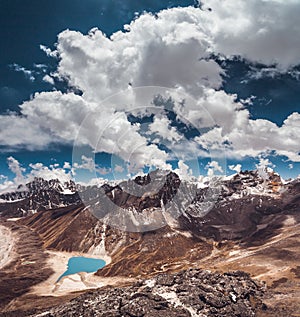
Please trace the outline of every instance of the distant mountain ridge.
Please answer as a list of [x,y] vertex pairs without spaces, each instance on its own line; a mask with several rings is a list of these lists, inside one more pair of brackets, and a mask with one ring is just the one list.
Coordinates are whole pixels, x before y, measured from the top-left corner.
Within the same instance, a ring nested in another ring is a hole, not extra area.
[[194,211],[198,207],[203,210],[207,209],[209,210],[216,201],[230,197],[234,199],[244,196],[251,195],[272,195],[277,193],[284,188],[283,184],[279,175],[275,173],[268,173],[268,179],[260,177],[258,171],[248,171],[242,172],[230,177],[215,177],[210,179],[206,178],[203,182],[194,182],[182,181],[176,173],[165,171],[157,170],[143,176],[137,176],[134,180],[123,181],[113,185],[108,182],[100,186],[86,186],[77,184],[71,180],[67,182],[62,182],[58,179],[46,180],[42,178],[34,178],[34,180],[25,184],[19,185],[17,191],[5,193],[0,195],[0,215],[5,217],[9,216],[14,217],[20,217],[27,216],[42,210],[46,210],[83,203],[93,209],[96,216],[99,209],[96,205],[97,200],[104,195],[116,206],[125,209],[130,209],[139,212],[151,208],[162,208],[162,205],[171,204],[170,208],[176,209],[178,214],[183,212],[188,208],[190,203],[194,204]]
[[35,177],[34,180],[26,184],[19,185],[17,191],[6,193],[0,195],[0,208],[1,216],[23,217],[44,210],[52,209],[79,203],[80,201],[78,194],[79,185],[76,185],[72,180],[68,182],[62,183],[59,179],[47,180]]

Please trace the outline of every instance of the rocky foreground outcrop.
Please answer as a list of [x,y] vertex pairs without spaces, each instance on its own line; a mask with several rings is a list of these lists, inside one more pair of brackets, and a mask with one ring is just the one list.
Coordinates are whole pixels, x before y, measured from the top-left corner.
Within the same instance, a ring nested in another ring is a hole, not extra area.
[[226,317],[235,316],[245,317],[256,316],[256,311],[268,309],[260,300],[264,291],[263,285],[259,285],[251,279],[248,274],[238,271],[224,274],[212,273],[204,270],[192,269],[173,274],[161,274],[152,279],[146,280],[142,280],[131,286],[119,288],[108,288],[86,293],[66,303],[45,312],[40,312],[31,316],[55,317],[80,316],[117,317],[152,317],[156,316],[163,317],[175,317],[228,316]]

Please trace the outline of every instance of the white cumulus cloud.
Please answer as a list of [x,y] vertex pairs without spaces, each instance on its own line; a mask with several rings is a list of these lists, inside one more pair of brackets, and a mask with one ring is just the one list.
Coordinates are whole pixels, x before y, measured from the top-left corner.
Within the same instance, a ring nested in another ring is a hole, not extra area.
[[14,179],[16,183],[21,183],[25,180],[24,179],[23,173],[26,171],[25,168],[22,167],[18,160],[11,156],[7,158],[7,160],[8,166],[12,173],[13,172],[15,175],[15,179]]
[[229,165],[229,169],[238,173],[240,173],[242,169],[242,165],[241,164],[238,164],[234,165]]
[[215,161],[211,161],[206,165],[205,169],[207,169],[207,175],[210,177],[214,176],[216,172],[219,173],[224,173],[224,171],[222,167],[223,166],[220,166],[219,162]]
[[204,10],[211,9],[207,14],[202,14],[202,20],[210,32],[210,36],[212,40],[211,50],[215,53],[219,53],[228,57],[236,56],[240,56],[254,63],[258,62],[270,66],[275,64],[279,69],[286,70],[300,63],[300,25],[299,20],[300,8],[300,4],[298,0],[250,0],[246,1],[242,0],[202,0]]

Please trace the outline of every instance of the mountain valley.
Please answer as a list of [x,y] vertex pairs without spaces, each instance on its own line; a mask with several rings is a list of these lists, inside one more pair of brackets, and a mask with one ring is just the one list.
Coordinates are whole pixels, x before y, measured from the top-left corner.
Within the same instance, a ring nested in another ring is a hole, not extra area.
[[[233,283],[246,279],[242,284],[257,283],[253,292],[255,305],[249,302],[250,297],[244,297],[239,304],[248,307],[241,316],[273,316],[296,316],[300,310],[299,265],[300,213],[300,179],[285,182],[274,172],[261,174],[257,171],[242,172],[230,177],[207,179],[201,183],[181,180],[174,172],[154,171],[147,175],[117,184],[87,187],[73,183],[61,184],[59,180],[47,181],[36,179],[15,193],[8,193],[0,195],[1,226],[12,233],[13,247],[5,249],[11,260],[4,265],[0,272],[1,283],[0,302],[3,316],[34,316],[50,310],[49,316],[72,316],[75,305],[81,305],[85,300],[102,305],[110,294],[128,302],[128,294],[134,292],[141,293],[140,288],[161,276],[172,278],[178,274],[184,277],[181,283],[193,283],[187,279],[188,274],[193,275],[203,287],[212,280],[233,276]],[[214,310],[216,316],[239,316],[234,301],[228,297],[224,301],[228,304],[210,308],[206,298],[201,298],[194,284],[191,291],[185,290],[187,298],[199,297],[200,302],[184,304],[180,313],[173,299],[163,298],[151,286],[141,298],[149,303],[149,312],[131,314],[122,308],[112,316],[150,316],[158,301],[163,308],[160,316],[210,316]],[[79,273],[65,277],[58,283],[57,278],[62,274],[70,257],[76,255],[84,255],[105,260],[106,266],[95,273]],[[213,283],[212,296],[229,293]],[[168,292],[178,294],[178,285],[170,283]],[[58,310],[64,313],[59,315]]]

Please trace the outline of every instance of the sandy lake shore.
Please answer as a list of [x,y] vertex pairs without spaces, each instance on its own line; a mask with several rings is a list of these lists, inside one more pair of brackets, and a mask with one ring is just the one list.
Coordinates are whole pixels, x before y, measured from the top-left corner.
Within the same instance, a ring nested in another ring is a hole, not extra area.
[[[59,277],[66,271],[69,258],[76,256],[83,256],[91,258],[100,258],[96,256],[89,253],[70,252],[46,251],[49,256],[47,262],[48,265],[54,272],[47,280],[33,287],[30,293],[41,296],[61,296],[66,295],[72,292],[80,291],[90,289],[102,287],[108,285],[116,285],[120,283],[126,283],[128,279],[116,278],[107,278],[93,275],[95,273],[87,273],[83,272],[66,276],[58,281]],[[103,259],[109,262],[110,259]]]

